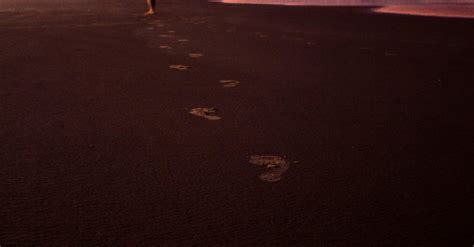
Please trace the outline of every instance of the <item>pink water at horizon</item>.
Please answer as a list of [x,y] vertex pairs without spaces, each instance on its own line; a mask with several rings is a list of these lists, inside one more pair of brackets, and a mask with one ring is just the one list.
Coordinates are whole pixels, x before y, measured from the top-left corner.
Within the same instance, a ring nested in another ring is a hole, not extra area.
[[381,7],[375,10],[375,12],[380,13],[398,14],[413,15],[427,16],[446,17],[469,18],[474,18],[474,5],[390,5]]
[[374,10],[375,12],[380,13],[416,15],[426,16],[449,17],[474,18],[474,0],[216,0],[219,2],[234,4],[256,4],[275,5],[298,6],[383,6]]

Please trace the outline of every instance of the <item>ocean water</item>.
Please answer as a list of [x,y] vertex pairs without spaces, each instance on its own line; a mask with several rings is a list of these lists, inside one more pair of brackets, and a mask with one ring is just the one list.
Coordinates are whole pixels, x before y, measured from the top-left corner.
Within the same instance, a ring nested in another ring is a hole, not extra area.
[[221,0],[225,3],[256,4],[267,4],[290,5],[312,5],[316,6],[320,5],[337,6],[354,6],[374,6],[397,5],[408,5],[431,4],[474,4],[474,0]]
[[373,11],[378,12],[376,13],[395,14],[416,15],[423,16],[449,17],[466,18],[474,18],[474,4],[466,5],[461,4],[457,5],[450,5],[436,4],[434,5],[389,5],[378,8]]
[[373,11],[379,13],[392,14],[420,15],[422,16],[452,17],[469,18],[474,18],[474,0],[216,0],[219,2],[234,4],[257,4],[276,5],[299,6],[380,6]]

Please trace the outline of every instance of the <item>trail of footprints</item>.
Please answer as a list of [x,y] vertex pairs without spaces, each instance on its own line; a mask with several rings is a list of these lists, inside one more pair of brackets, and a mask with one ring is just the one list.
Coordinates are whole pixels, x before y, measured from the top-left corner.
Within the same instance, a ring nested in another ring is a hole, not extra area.
[[[253,155],[248,159],[250,164],[266,168],[265,171],[258,176],[261,181],[268,182],[277,182],[281,180],[285,172],[289,169],[290,163],[286,158],[273,155]],[[211,121],[222,120],[217,114],[217,109],[212,107],[198,107],[190,109],[189,114]],[[223,79],[218,81],[223,88],[232,88],[237,87],[240,83],[240,81],[231,79]],[[190,66],[178,64],[169,65],[170,69],[182,71],[188,70]],[[159,37],[169,39],[176,38],[176,32],[173,30],[168,30],[166,34],[159,34]],[[195,59],[205,56],[201,53],[189,53],[188,56]],[[149,23],[159,27],[164,27],[165,25],[158,20]],[[161,49],[173,49],[170,45],[161,45],[157,46]],[[268,36],[259,32],[255,34],[260,38],[265,38]],[[182,39],[177,39],[178,42],[188,42],[188,39],[180,38]],[[154,30],[154,27],[148,27],[147,30]]]

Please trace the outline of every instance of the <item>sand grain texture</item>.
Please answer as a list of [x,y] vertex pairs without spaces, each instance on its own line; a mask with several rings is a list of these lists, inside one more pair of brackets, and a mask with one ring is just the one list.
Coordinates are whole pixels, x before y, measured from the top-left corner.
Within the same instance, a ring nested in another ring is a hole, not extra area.
[[[231,5],[190,0],[158,1],[157,15],[143,18],[144,1],[129,0],[117,1],[19,1],[0,10],[0,245],[5,246],[39,245],[66,246],[75,245],[264,246],[472,246],[474,224],[471,218],[474,202],[471,162],[474,82],[473,20],[374,14],[366,7],[298,7]],[[300,162],[287,169],[283,160],[267,164],[267,159],[248,158],[259,154],[285,155]],[[199,112],[203,117],[189,114],[191,107],[218,107],[218,112]],[[221,79],[237,79],[242,83],[233,88],[222,88]],[[170,69],[170,64],[191,66],[185,71]],[[200,59],[189,58],[195,51],[206,55]],[[208,121],[204,116],[219,116],[222,120]],[[263,182],[257,175],[266,174],[263,178],[279,182]],[[159,49],[166,45],[174,49]]]

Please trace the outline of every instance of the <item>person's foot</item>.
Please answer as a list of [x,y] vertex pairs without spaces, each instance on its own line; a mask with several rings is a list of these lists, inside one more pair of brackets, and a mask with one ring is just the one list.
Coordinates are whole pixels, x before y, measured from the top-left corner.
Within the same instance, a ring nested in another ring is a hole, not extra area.
[[153,14],[155,14],[154,10],[150,9],[150,10],[144,13],[143,16],[155,15]]

